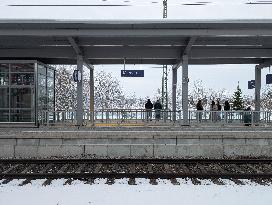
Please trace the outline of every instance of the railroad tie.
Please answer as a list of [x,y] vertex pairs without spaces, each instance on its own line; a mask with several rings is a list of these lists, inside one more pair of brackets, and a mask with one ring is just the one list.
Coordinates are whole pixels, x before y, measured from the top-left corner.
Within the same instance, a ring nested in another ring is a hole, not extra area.
[[57,172],[58,173],[62,173],[68,169],[69,165],[70,164],[66,164],[62,166]]
[[20,164],[15,164],[17,165],[12,166],[8,169],[2,172],[2,174],[6,174],[11,172],[20,166]]
[[[157,185],[158,183],[156,179],[157,178],[150,177],[150,182],[149,183],[153,185]],[[152,164],[148,164],[148,174],[151,174],[149,175],[153,174],[153,165]]]
[[81,173],[83,169],[84,170],[86,166],[86,165],[84,162],[82,165],[81,163],[77,169],[76,169],[75,173]]
[[54,166],[53,165],[53,164],[50,163],[48,164],[41,170],[39,170],[39,173],[45,173]]
[[[136,172],[136,167],[135,163],[133,163],[129,165],[129,173],[131,174],[135,174]],[[134,177],[130,177],[128,183],[130,185],[136,185],[136,181]]]

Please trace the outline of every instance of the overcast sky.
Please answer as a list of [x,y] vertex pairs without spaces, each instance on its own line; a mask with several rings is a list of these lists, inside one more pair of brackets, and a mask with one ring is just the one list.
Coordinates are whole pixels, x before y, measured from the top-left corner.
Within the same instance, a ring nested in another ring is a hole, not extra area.
[[[255,65],[205,65],[201,66],[197,65],[190,65],[189,68],[189,89],[193,89],[193,82],[197,80],[202,80],[204,87],[208,88],[212,88],[215,90],[222,90],[224,87],[231,95],[236,90],[239,80],[239,85],[245,95],[250,95],[254,96],[254,89],[249,90],[247,87],[248,85],[248,81],[255,79]],[[135,94],[142,97],[153,96],[156,92],[158,88],[161,88],[162,80],[162,69],[158,68],[151,68],[158,65],[127,65],[125,69],[143,69],[145,73],[145,78],[128,78],[120,77],[121,69],[123,69],[123,65],[102,65],[100,66],[95,66],[95,70],[104,70],[112,73],[112,75],[119,79],[124,89],[127,94]],[[271,73],[268,68],[264,68],[266,69],[262,69],[262,87],[265,87],[266,74]],[[169,78],[168,87],[170,90],[172,86],[171,82],[172,78],[170,66],[169,67]],[[178,71],[178,86],[181,86],[181,76],[182,78],[181,67]]]
[[[113,20],[120,19],[124,20],[135,19],[162,19],[162,0],[66,0],[2,0],[0,3],[0,19],[37,19],[90,20]],[[195,0],[168,0],[168,18],[163,21],[174,19],[186,20],[194,19],[272,19],[271,11],[272,9],[272,1],[242,0],[217,0],[205,1],[207,5],[186,5],[203,1]],[[190,90],[194,81],[200,79],[203,81],[204,86],[218,90],[225,88],[232,93],[236,89],[238,81],[240,81],[240,86],[245,94],[253,94],[253,90],[247,90],[247,81],[254,79],[254,65],[211,65],[207,66],[189,66],[189,75],[190,79],[189,86]],[[137,65],[127,66],[127,69],[145,69],[145,78],[120,78],[120,71],[124,65],[116,65],[108,66],[104,65],[95,67],[99,70],[103,69],[110,72],[120,80],[122,85],[127,93],[134,93],[139,96],[152,96],[161,85],[162,70],[157,68],[152,68],[152,65]],[[264,86],[265,80],[265,75],[269,73],[269,69],[264,69],[262,73],[262,83]],[[180,82],[181,76],[181,68],[178,72],[178,83]],[[118,5],[116,6],[109,6],[103,7],[100,5]],[[67,6],[68,5],[86,5],[84,6]],[[171,80],[169,82],[169,88],[171,88]],[[262,2],[266,4],[254,4]],[[55,6],[65,4],[66,6]],[[171,71],[169,78],[171,79]]]

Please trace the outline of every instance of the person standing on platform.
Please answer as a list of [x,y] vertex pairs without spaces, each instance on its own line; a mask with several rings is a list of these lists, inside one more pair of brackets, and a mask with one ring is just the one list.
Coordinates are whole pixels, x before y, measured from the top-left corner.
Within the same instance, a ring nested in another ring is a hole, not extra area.
[[230,109],[230,105],[228,101],[225,101],[224,107],[224,111],[229,111]]
[[161,118],[161,114],[162,106],[159,100],[158,99],[154,105],[155,113],[155,118],[158,122]]
[[203,109],[202,102],[201,100],[198,100],[198,103],[196,105],[197,113],[196,114],[197,118],[197,122],[200,123],[201,123],[202,119],[202,113]]
[[217,106],[214,101],[212,101],[210,109],[211,113],[211,119],[214,123],[216,121],[217,115],[216,113],[218,110]]
[[224,105],[224,109],[225,113],[224,112],[225,122],[228,123],[228,119],[229,113],[228,113],[230,110],[230,105],[228,101],[225,101]]
[[222,105],[221,107],[220,102],[218,98],[217,102],[216,106],[217,104],[217,112],[218,110],[217,115],[217,120],[220,121],[221,119],[221,113]]
[[149,100],[151,99],[148,99],[145,105],[146,113],[146,118],[148,122],[150,120],[151,122],[152,116],[152,111],[153,105],[151,101]]

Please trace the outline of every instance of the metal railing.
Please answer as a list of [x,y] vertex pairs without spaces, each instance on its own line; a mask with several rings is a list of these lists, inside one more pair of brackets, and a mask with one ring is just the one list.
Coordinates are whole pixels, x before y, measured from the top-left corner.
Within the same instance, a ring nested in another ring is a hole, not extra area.
[[[182,111],[160,110],[131,109],[102,109],[92,112],[88,111],[84,111],[83,116],[84,121],[84,125],[91,124],[91,125],[106,124],[118,124],[122,125],[129,124],[137,124],[141,125],[146,124],[169,125],[183,125],[183,118]],[[189,125],[205,125],[203,124],[212,125],[252,125],[261,124],[272,125],[272,111],[206,111],[202,111],[190,110],[188,114],[189,120],[188,118]],[[77,125],[76,116],[76,110],[71,110],[69,111],[40,111],[38,117],[39,124],[42,125],[60,124],[65,125]]]
[[190,109],[189,114],[189,124],[222,124],[243,125],[247,125],[266,124],[272,124],[272,112],[270,111],[191,111]]
[[[83,116],[84,125],[89,124],[135,124],[158,123],[156,124],[163,123],[181,123],[182,116],[181,111],[161,110],[156,110],[134,109],[100,109],[102,110],[97,110],[93,112],[88,111],[84,111]],[[76,113],[75,109],[70,111],[40,111],[38,119],[40,125],[61,124],[72,125],[76,125]]]

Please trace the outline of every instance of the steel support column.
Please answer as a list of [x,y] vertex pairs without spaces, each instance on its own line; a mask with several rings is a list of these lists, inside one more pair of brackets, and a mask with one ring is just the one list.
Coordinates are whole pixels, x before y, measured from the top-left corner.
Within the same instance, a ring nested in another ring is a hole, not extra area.
[[83,124],[83,57],[80,55],[78,55],[77,58],[77,70],[79,70],[79,75],[82,75],[78,78],[81,80],[77,82],[77,111],[76,115],[77,123],[78,126],[82,126]]
[[94,69],[90,69],[90,106],[91,120],[93,123],[94,115]]
[[188,84],[189,80],[188,75],[188,56],[186,55],[185,54],[182,58],[182,100],[183,118],[183,125],[189,125],[188,110]]
[[[260,68],[257,66],[255,66],[255,111],[259,112],[260,110],[260,99],[261,83],[261,68]],[[260,117],[259,113],[256,113],[255,118],[256,121],[259,121]]]
[[176,98],[177,98],[176,94],[177,86],[177,68],[173,67],[172,70],[172,105],[173,117],[173,121],[176,121]]

